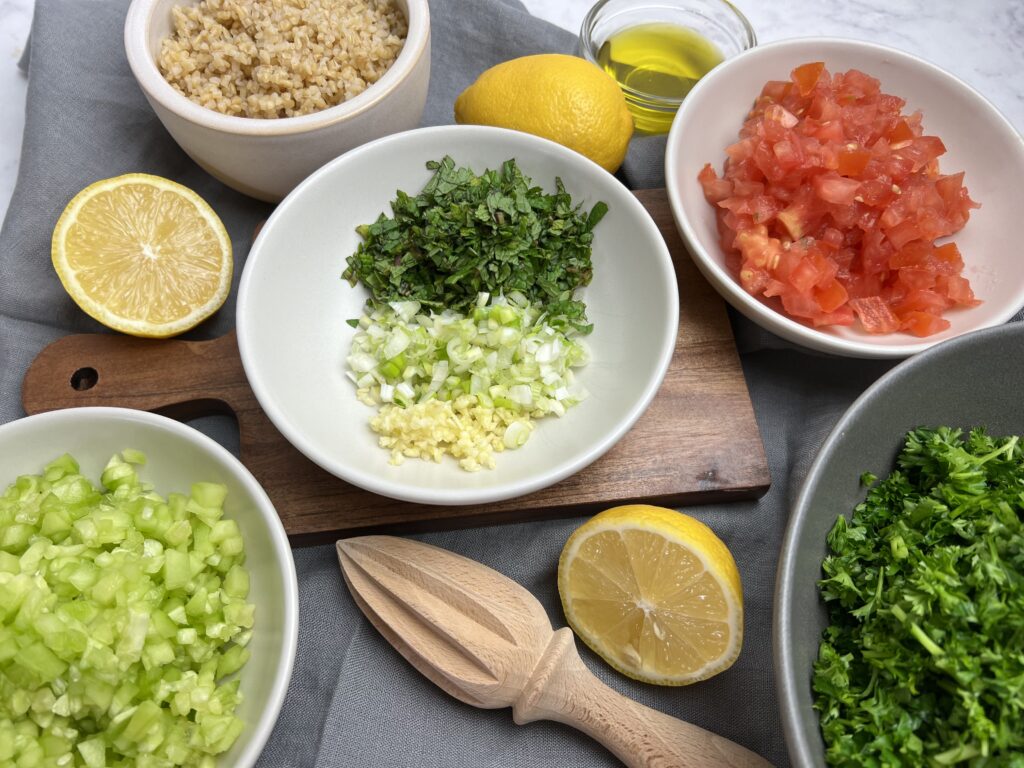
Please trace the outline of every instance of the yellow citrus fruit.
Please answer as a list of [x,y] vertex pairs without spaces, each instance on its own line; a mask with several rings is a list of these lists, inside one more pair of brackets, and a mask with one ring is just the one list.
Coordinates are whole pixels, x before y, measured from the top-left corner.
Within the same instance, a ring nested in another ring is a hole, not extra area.
[[596,65],[577,57],[559,54],[542,54],[517,58],[497,65],[483,72],[476,81],[460,94],[455,103],[456,122],[509,128],[548,138],[585,155],[610,172],[617,170],[623,161],[633,130],[633,122],[623,94],[615,81]]
[[165,178],[144,174],[128,174],[92,183],[76,195],[63,211],[52,236],[51,258],[58,275],[67,292],[83,311],[108,327],[134,336],[165,337],[182,333],[206,319],[223,304],[230,290],[233,265],[231,242],[219,217],[194,191]]
[[661,685],[684,685],[706,679],[730,667],[738,656],[742,645],[743,614],[740,576],[730,551],[709,527],[694,518],[669,509],[644,505],[629,505],[610,509],[597,515],[574,532],[563,549],[558,568],[559,591],[568,623],[585,643],[616,669],[634,679]]

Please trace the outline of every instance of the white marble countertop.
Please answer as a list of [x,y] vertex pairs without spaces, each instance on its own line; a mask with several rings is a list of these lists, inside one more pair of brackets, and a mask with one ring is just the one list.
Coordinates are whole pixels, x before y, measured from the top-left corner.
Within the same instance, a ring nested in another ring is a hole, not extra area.
[[[899,4],[888,0],[791,0],[783,4],[766,0],[738,0],[762,42],[797,36],[826,35],[857,38],[897,47],[934,62],[972,85],[996,105],[1017,129],[1024,131],[1024,83],[1018,70],[1024,59],[1024,4],[1018,0],[907,0]],[[16,180],[24,120],[24,107],[27,79],[17,66],[31,22],[33,0],[0,0],[0,127],[0,219],[5,215]],[[592,0],[522,0],[533,14],[576,32]]]
[[0,111],[0,221],[5,215],[16,180],[24,122],[24,109],[27,84],[27,79],[18,66],[31,23],[33,0],[0,0],[0,104],[5,105]]

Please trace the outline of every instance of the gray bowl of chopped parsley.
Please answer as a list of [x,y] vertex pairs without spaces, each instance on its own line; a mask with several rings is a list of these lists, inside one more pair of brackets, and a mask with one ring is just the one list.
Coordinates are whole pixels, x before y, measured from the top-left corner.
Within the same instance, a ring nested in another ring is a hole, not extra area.
[[901,364],[882,377],[855,402],[830,434],[809,472],[789,521],[777,572],[773,633],[775,665],[785,737],[791,760],[796,766],[1020,766],[1024,764],[1024,409],[1020,388],[1024,367],[1024,324],[1015,323],[947,341]]

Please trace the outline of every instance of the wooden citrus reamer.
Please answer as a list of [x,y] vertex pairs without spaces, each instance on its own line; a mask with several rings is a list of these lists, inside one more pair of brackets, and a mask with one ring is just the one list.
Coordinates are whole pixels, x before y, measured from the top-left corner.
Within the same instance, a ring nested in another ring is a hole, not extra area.
[[631,768],[768,768],[770,763],[745,748],[705,730],[634,702],[605,685],[586,668],[577,652],[571,629],[553,630],[543,606],[522,586],[484,565],[442,549],[411,540],[385,536],[365,536],[338,541],[337,548],[340,566],[354,599],[372,624],[416,669],[449,694],[470,705],[485,708],[513,707],[513,718],[518,725],[542,719],[565,723],[596,739]]

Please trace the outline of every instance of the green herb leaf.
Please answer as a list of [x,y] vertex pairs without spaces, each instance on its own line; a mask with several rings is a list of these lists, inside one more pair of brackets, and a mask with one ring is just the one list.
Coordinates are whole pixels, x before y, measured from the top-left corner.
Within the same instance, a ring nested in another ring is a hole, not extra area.
[[556,329],[589,332],[584,303],[575,297],[575,290],[590,283],[592,276],[591,249],[594,229],[609,209],[600,201],[585,215],[556,178],[556,193],[548,194],[525,177],[511,158],[498,170],[488,170],[478,176],[447,157],[426,164],[435,174],[415,198],[400,190],[391,204],[392,218],[382,214],[374,223],[356,228],[364,240],[348,259],[343,277],[353,285],[361,280],[376,303],[415,300],[430,308],[445,308],[464,313],[473,307],[480,292],[509,295],[517,291],[548,312],[547,322]]
[[942,427],[910,431],[893,473],[869,490],[849,521],[840,517],[828,537],[830,554],[824,559],[821,593],[828,606],[830,621],[821,643],[812,681],[831,766],[1021,766],[1024,743],[1024,457],[1019,437],[991,438],[978,428],[965,437],[960,430]]

